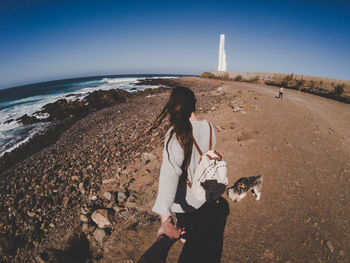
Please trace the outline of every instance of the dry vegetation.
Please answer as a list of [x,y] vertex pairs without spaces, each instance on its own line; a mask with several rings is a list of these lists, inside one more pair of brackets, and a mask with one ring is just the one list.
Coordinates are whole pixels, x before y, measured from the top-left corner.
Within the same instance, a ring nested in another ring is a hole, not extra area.
[[217,75],[209,72],[205,72],[200,76],[204,78],[237,81],[242,82],[257,83],[297,90],[304,92],[310,93],[316,95],[325,97],[347,103],[350,103],[350,81],[321,77],[300,75],[294,74],[285,74],[275,73],[272,80],[263,80],[257,75],[248,79],[244,79],[242,75],[238,75],[233,78],[230,78],[228,73]]
[[254,76],[248,79],[243,78],[243,76],[241,75],[237,75],[236,77],[232,78],[230,78],[228,73],[224,73],[219,75],[219,76],[214,74],[210,72],[205,72],[201,74],[202,79],[203,78],[213,79],[224,80],[229,80],[245,82],[252,83],[260,83],[260,77],[257,75]]

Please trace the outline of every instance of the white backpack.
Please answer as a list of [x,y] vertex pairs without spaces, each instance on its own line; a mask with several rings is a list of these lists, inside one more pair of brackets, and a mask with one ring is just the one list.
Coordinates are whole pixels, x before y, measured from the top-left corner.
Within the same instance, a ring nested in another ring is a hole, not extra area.
[[203,154],[194,138],[193,139],[194,144],[201,157],[195,171],[194,177],[191,184],[187,179],[187,182],[192,192],[197,199],[203,201],[210,201],[215,200],[221,196],[225,191],[228,183],[227,172],[227,164],[219,153],[212,149],[212,128],[210,123],[208,122],[210,129],[209,150]]

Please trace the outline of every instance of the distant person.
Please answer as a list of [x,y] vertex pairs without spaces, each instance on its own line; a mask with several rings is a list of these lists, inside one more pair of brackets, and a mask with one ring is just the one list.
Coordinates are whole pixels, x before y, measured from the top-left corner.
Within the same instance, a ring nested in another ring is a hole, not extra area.
[[180,237],[180,234],[184,231],[179,228],[171,222],[170,217],[164,222],[162,223],[158,231],[157,240],[153,244],[141,257],[136,263],[165,263],[167,258],[168,253],[171,247]]
[[[185,228],[186,233],[183,237],[186,241],[179,258],[179,263],[188,262],[215,263],[221,261],[223,241],[223,233],[229,211],[229,207],[227,202],[223,197],[213,201],[200,201],[196,199],[191,191],[190,184],[190,179],[192,179],[197,165],[201,157],[199,152],[194,147],[194,138],[202,152],[206,152],[209,148],[209,142],[211,125],[208,121],[199,119],[195,113],[196,103],[195,95],[190,89],[182,87],[177,87],[172,90],[169,100],[155,121],[151,129],[152,130],[158,127],[169,113],[170,128],[166,134],[163,152],[163,158],[160,171],[158,193],[155,204],[152,210],[160,215],[162,222],[166,222],[172,214],[172,212],[176,212],[177,224],[180,228]],[[214,129],[212,129],[212,141],[213,149],[215,146],[215,138]]]
[[282,87],[280,87],[279,92],[279,93],[278,97],[275,98],[279,98],[282,99],[283,95],[284,88]]

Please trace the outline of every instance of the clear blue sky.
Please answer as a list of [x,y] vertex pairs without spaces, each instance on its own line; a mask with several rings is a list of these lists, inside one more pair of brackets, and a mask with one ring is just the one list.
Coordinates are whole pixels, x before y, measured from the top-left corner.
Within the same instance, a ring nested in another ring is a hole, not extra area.
[[226,34],[226,47],[228,70],[298,73],[346,79],[350,79],[350,1],[334,0],[292,1],[219,1],[134,1],[130,0],[116,1],[97,0],[90,1],[40,0],[0,0],[0,88],[4,88],[41,81],[82,76],[110,74],[141,73],[174,73],[195,74],[216,69],[220,33]]

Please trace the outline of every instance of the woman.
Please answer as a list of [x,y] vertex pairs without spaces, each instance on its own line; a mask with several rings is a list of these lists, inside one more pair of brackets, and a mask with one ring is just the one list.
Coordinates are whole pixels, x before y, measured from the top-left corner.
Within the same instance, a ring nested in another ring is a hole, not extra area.
[[[222,198],[212,202],[199,201],[193,196],[190,186],[197,165],[201,156],[193,144],[194,138],[202,152],[206,152],[209,148],[209,144],[211,124],[207,121],[199,119],[195,113],[196,101],[194,94],[189,88],[178,87],[173,89],[169,100],[156,120],[151,129],[157,128],[169,113],[170,128],[166,134],[163,155],[162,165],[160,171],[158,193],[155,204],[152,210],[161,216],[161,221],[164,222],[175,212],[178,226],[186,229],[186,241],[178,262],[220,262],[222,250],[223,231],[228,213],[228,203]],[[215,136],[213,128],[212,130],[212,141],[214,147],[215,145]]]

